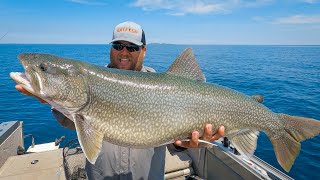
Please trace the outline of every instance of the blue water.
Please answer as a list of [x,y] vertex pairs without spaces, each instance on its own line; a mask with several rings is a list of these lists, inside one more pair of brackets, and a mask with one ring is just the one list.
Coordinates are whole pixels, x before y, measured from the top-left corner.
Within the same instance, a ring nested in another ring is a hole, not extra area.
[[[260,94],[265,97],[265,105],[274,111],[294,115],[320,119],[320,46],[224,46],[192,45],[188,46],[180,45],[160,45],[154,44],[148,46],[147,55],[145,61],[145,65],[153,67],[157,72],[164,72],[179,54],[187,47],[192,47],[202,69],[208,81],[232,88],[248,95]],[[109,60],[109,45],[6,45],[0,44],[0,122],[19,120],[24,121],[24,134],[34,134],[37,143],[43,143],[51,141],[62,136],[67,136],[65,142],[76,137],[75,132],[65,129],[59,125],[50,113],[50,107],[41,103],[33,98],[22,95],[14,89],[15,83],[9,78],[9,73],[13,71],[24,71],[17,59],[18,54],[24,52],[37,52],[54,54],[65,57],[77,59],[104,66]],[[320,179],[320,135],[302,142],[302,149],[291,170],[288,174],[295,179]],[[283,171],[276,161],[272,146],[265,134],[261,133],[258,142],[258,146],[255,155]],[[26,139],[26,146],[30,146],[30,140]]]

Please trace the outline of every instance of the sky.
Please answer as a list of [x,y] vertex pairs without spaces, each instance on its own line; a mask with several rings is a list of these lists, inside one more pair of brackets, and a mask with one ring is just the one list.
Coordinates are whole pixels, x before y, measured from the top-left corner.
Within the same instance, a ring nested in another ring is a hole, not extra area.
[[147,43],[192,44],[269,45],[320,45],[320,0],[219,0],[27,0],[0,0],[0,43],[37,44],[108,44],[111,40],[114,27],[118,24],[125,21],[134,21],[142,26],[146,34]]

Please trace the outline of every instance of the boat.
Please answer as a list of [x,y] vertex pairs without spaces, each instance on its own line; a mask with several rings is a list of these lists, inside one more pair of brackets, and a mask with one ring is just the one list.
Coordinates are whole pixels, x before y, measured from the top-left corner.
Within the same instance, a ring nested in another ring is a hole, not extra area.
[[[23,129],[23,121],[9,121],[0,124],[0,180],[7,180],[24,179],[22,180],[44,179],[48,180],[52,179],[67,180],[73,180],[78,179],[83,180],[87,179],[85,171],[85,157],[77,139],[70,140],[62,147],[59,146],[64,137],[61,137],[52,142],[41,144],[36,144],[33,136],[29,134],[24,136]],[[213,143],[213,148],[205,148],[205,171],[203,176],[207,179],[226,179],[230,180],[237,179],[250,179],[254,180],[263,179],[273,179],[293,179],[268,163],[255,156],[249,160],[238,152],[230,143],[227,138],[221,138]],[[188,154],[184,152],[179,152],[173,155],[167,150],[166,154],[165,175],[165,179],[180,180],[185,180],[202,179],[194,172],[196,172],[192,167],[192,160]],[[24,147],[24,138],[32,138],[32,144],[26,151]]]

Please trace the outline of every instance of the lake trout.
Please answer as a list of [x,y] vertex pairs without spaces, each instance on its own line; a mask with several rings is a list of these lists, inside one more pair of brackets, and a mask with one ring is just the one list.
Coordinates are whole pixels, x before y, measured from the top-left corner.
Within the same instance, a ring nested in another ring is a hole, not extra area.
[[206,123],[211,123],[216,129],[222,125],[225,126],[225,134],[240,153],[250,158],[256,149],[258,132],[263,131],[269,138],[273,145],[277,160],[284,170],[289,171],[300,151],[300,142],[320,134],[320,121],[314,119],[275,113],[263,105],[261,96],[252,97],[226,87],[215,84],[206,83],[205,78],[199,67],[192,50],[188,48],[179,56],[165,73],[149,73],[115,69],[107,68],[78,61],[47,54],[28,53],[20,54],[18,58],[25,69],[25,73],[14,72],[10,73],[11,78],[31,93],[43,99],[74,122],[79,141],[86,157],[91,163],[95,163],[104,140],[117,145],[138,148],[146,148],[155,147],[171,143],[178,139],[187,139],[192,131],[197,130],[202,134],[202,130]]

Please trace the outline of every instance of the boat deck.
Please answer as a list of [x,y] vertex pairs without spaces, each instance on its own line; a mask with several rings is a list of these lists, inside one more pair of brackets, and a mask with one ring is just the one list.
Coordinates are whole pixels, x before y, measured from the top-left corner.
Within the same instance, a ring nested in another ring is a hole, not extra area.
[[32,153],[23,155],[9,157],[5,163],[0,170],[0,180],[31,180],[56,180],[60,179],[61,180],[66,180],[63,165],[62,149],[58,149],[56,150],[36,153]]
[[[18,150],[23,148],[23,136],[22,123],[18,121],[0,124],[0,152],[0,180],[47,180],[86,179],[85,170],[85,157],[76,138],[66,143],[65,147],[57,149],[58,147],[55,142],[37,145],[34,145],[21,155],[17,155]],[[290,180],[293,179],[254,155],[250,161],[240,154],[235,153],[235,149],[230,146],[224,146],[224,139],[220,139],[215,142],[212,148],[207,148],[204,159],[206,163],[204,169],[206,169],[203,175],[207,179],[228,179],[232,180],[247,179],[257,180],[274,179],[286,179]],[[179,152],[173,155],[166,151],[165,179],[183,180],[187,178],[192,179],[199,179],[192,166],[192,158],[184,152]]]

